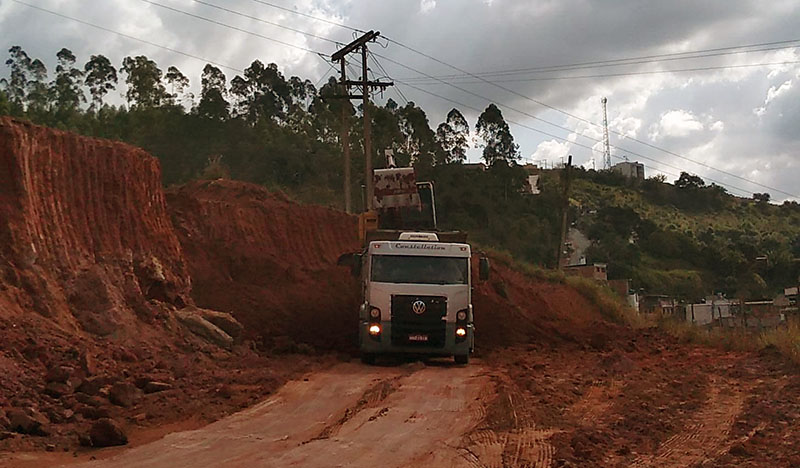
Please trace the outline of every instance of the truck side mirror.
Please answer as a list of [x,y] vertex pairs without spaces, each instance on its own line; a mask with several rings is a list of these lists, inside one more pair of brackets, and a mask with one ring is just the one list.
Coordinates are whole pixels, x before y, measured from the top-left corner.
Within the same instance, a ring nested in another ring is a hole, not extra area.
[[481,257],[479,260],[479,278],[481,281],[485,281],[489,280],[490,274],[490,265],[488,257]]

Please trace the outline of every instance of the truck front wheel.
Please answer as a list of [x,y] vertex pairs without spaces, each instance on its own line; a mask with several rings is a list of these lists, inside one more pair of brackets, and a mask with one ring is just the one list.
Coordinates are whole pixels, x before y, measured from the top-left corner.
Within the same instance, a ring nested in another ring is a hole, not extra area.
[[456,364],[463,365],[465,365],[469,363],[469,354],[465,354],[461,355],[454,355],[454,359]]

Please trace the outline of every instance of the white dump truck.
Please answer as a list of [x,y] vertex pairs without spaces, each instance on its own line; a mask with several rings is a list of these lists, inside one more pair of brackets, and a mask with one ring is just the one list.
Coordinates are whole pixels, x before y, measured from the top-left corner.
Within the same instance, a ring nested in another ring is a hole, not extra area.
[[[436,229],[435,207],[432,183],[416,183],[412,168],[376,170],[376,193],[392,196],[374,200],[375,211],[362,214],[359,225],[365,250],[351,257],[353,272],[361,278],[363,298],[359,313],[359,345],[363,362],[372,364],[380,354],[413,354],[431,356],[454,356],[456,363],[466,364],[474,347],[474,334],[472,296],[472,251],[464,232],[443,232]],[[479,260],[479,277],[488,280],[489,264],[485,257]],[[392,181],[402,181],[403,187],[391,189]],[[402,230],[403,224],[415,226],[415,230]],[[430,229],[417,229],[427,224]]]

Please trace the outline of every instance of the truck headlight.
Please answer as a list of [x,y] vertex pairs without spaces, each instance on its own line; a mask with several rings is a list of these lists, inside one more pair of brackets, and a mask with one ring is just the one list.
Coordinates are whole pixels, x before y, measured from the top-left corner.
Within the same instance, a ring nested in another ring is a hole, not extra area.
[[459,337],[465,337],[467,332],[466,333],[466,329],[462,327],[460,327],[456,329],[456,335]]
[[462,321],[466,320],[467,314],[465,310],[462,310],[457,312],[457,317],[456,315],[457,320]]
[[372,324],[368,329],[369,334],[375,336],[379,335],[381,333],[381,329],[380,325],[376,324]]
[[380,317],[381,313],[380,309],[374,307],[370,309],[370,317],[374,319],[376,319]]

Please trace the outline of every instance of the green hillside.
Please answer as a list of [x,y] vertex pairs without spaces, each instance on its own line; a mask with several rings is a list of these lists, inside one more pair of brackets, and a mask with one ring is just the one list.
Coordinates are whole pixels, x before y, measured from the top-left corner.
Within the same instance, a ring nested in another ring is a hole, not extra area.
[[671,294],[690,299],[714,292],[749,298],[770,297],[798,281],[798,263],[794,260],[800,256],[800,206],[793,201],[778,205],[762,200],[746,199],[730,195],[717,185],[707,186],[695,177],[694,183],[667,184],[657,178],[634,183],[614,174],[578,171],[572,190],[573,215],[578,225],[594,242],[587,255],[590,261],[608,262],[610,276],[634,279],[634,285],[650,292]]

